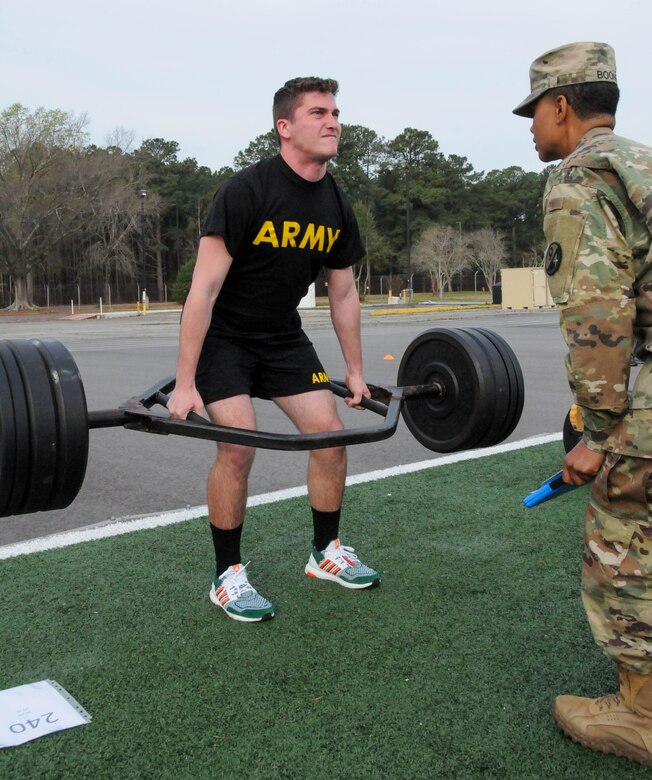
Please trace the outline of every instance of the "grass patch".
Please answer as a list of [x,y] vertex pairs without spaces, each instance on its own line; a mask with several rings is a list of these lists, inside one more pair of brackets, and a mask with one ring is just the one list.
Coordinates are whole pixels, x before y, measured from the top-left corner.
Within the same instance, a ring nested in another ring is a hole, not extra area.
[[598,695],[615,689],[614,666],[595,648],[580,604],[579,581],[584,488],[528,511],[521,506],[521,498],[559,467],[562,444],[557,443],[350,487],[347,492],[343,538],[384,575],[382,587],[357,593],[304,577],[303,570],[309,550],[310,523],[305,497],[250,509],[244,540],[254,585],[275,603],[278,617],[268,623],[244,626],[228,619],[206,598],[214,561],[205,519],[2,561],[1,689],[49,677],[61,683],[93,715],[93,723],[0,752],[0,776],[7,778],[215,778],[237,773],[244,778],[512,778],[615,778],[648,776],[646,768],[579,747],[559,734],[548,711],[556,693]]

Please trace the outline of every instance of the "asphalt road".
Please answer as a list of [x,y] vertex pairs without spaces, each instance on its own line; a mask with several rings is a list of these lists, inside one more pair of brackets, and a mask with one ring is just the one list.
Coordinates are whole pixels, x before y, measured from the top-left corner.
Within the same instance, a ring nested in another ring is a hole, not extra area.
[[[214,454],[215,443],[182,437],[149,435],[120,428],[91,430],[89,463],[83,487],[72,505],[65,509],[0,519],[0,546],[112,520],[205,504],[205,479]],[[490,328],[506,339],[518,357],[525,378],[526,398],[522,419],[509,440],[519,440],[538,434],[559,432],[571,400],[563,365],[564,346],[558,328],[558,313],[554,310],[501,311],[493,309],[378,316],[368,309],[363,310],[363,347],[367,382],[394,385],[400,359],[410,342],[422,331],[437,326]],[[144,318],[113,318],[101,320],[31,319],[0,320],[0,338],[55,338],[65,343],[75,358],[82,374],[89,410],[112,408],[152,386],[158,379],[174,373],[177,353],[178,313],[150,314]],[[416,442],[402,420],[395,434],[385,441],[349,447],[349,475],[441,457]],[[304,485],[307,453],[259,450],[250,478],[250,495]],[[304,325],[331,377],[342,379],[344,374],[342,358],[326,310],[308,310],[303,313]],[[287,432],[291,430],[272,403],[257,401],[259,429]],[[380,419],[370,413],[347,410],[342,401],[341,410],[346,425],[377,425]]]

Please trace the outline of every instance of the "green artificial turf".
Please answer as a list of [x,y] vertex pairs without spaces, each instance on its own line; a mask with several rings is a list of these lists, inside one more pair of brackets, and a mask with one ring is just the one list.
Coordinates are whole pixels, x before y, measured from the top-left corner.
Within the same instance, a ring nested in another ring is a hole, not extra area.
[[0,689],[51,677],[61,684],[93,715],[92,723],[0,751],[0,778],[389,778],[633,778],[649,776],[645,767],[578,747],[559,733],[548,712],[557,692],[596,696],[615,689],[614,666],[594,647],[578,596],[584,488],[530,510],[523,509],[521,499],[560,466],[561,442],[349,487],[341,537],[384,575],[381,588],[356,592],[304,577],[303,570],[310,548],[310,521],[305,497],[249,509],[244,541],[251,581],[278,609],[274,621],[250,625],[230,620],[206,598],[214,564],[206,519],[2,561]]

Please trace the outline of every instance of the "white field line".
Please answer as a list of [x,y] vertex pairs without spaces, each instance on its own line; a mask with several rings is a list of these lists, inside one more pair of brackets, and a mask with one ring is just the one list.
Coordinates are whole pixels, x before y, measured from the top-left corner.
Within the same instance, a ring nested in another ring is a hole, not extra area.
[[[158,527],[175,524],[207,515],[207,505],[202,505],[182,510],[178,510],[127,520],[119,520],[106,524],[54,534],[0,547],[0,560],[54,549]],[[560,433],[535,436],[527,439],[483,449],[461,452],[435,459],[402,465],[351,476],[346,479],[346,485],[360,484],[465,461],[489,457],[494,455],[537,446],[563,439]],[[307,486],[301,486],[249,497],[247,507],[263,505],[307,495]]]

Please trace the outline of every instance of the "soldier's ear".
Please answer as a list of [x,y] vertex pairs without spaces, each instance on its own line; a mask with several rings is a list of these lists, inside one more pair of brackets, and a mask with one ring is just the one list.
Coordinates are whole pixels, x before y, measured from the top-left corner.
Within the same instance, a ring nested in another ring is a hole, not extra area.
[[555,118],[558,124],[560,124],[568,118],[569,111],[573,110],[565,95],[557,95],[554,100]]

